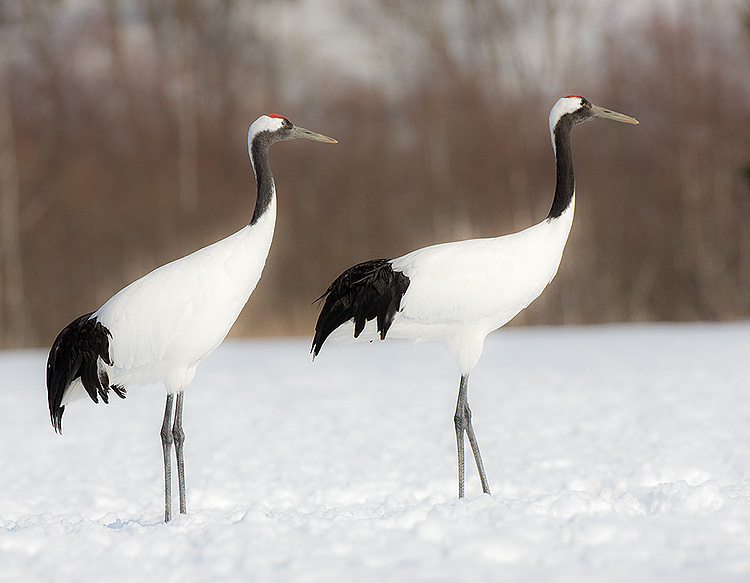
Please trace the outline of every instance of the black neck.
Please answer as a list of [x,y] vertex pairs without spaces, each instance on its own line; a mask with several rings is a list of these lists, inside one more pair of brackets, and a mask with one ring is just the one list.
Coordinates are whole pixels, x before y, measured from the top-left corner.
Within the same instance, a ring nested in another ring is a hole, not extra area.
[[574,194],[574,171],[570,138],[571,131],[574,124],[571,116],[565,115],[558,122],[553,132],[555,144],[556,166],[556,189],[551,209],[547,218],[550,219],[559,218],[570,205]]
[[250,153],[257,182],[257,195],[256,202],[250,225],[255,224],[259,219],[268,209],[273,198],[274,192],[274,181],[270,166],[268,159],[268,149],[271,143],[269,132],[264,132],[257,135],[252,141]]

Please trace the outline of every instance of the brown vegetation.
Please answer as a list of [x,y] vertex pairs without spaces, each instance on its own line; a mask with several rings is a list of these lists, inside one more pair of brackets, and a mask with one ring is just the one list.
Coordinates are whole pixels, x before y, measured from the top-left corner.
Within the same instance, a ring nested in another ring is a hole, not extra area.
[[[546,117],[557,95],[573,92],[640,118],[637,129],[590,124],[575,132],[578,215],[556,282],[518,321],[525,323],[553,323],[746,318],[750,313],[750,198],[745,170],[750,162],[750,35],[729,39],[726,30],[699,25],[710,14],[669,20],[655,13],[645,25],[612,34],[602,52],[592,55],[556,34],[563,15],[555,2],[535,3],[521,15],[499,3],[466,2],[459,24],[434,9],[442,3],[355,2],[346,17],[372,42],[389,43],[388,31],[406,34],[418,57],[392,63],[394,78],[409,78],[400,90],[311,71],[303,45],[279,45],[242,20],[248,6],[265,7],[267,2],[142,1],[135,16],[114,0],[79,20],[61,22],[63,6],[52,0],[0,4],[0,341],[4,347],[48,345],[62,326],[78,315],[94,309],[125,284],[161,264],[231,233],[250,219],[255,187],[245,145],[246,128],[260,113],[275,112],[340,140],[336,148],[309,148],[304,144],[284,144],[271,153],[279,195],[277,235],[262,280],[233,333],[241,335],[310,334],[317,311],[312,303],[334,276],[357,260],[400,255],[422,245],[460,238],[495,235],[526,227],[546,215],[555,184]],[[536,70],[523,59],[522,24],[537,21],[544,32],[544,70]]]

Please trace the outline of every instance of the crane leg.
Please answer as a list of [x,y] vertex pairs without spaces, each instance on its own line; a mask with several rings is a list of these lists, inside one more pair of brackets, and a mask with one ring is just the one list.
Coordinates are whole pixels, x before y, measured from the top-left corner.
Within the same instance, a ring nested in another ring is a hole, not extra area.
[[170,426],[171,421],[174,397],[173,393],[167,393],[164,418],[160,433],[162,443],[164,464],[165,486],[165,522],[169,522],[171,519],[172,502],[171,504],[171,451],[174,438]]
[[464,433],[468,438],[477,467],[482,487],[484,493],[490,494],[490,490],[483,464],[478,444],[471,420],[472,415],[468,402],[468,374],[461,377],[456,410],[454,416],[454,422],[456,434],[458,459],[458,468],[459,498],[464,497],[465,490],[464,485],[465,464],[464,439]]
[[[463,499],[464,495],[465,456],[464,455],[464,433],[463,418],[461,404],[461,389],[459,389],[459,396],[455,414],[454,415],[454,423],[456,435],[458,466],[458,497]],[[462,378],[462,387],[463,385],[463,376]]]
[[179,503],[180,513],[185,515],[186,511],[186,491],[185,482],[183,446],[185,439],[185,434],[183,429],[182,420],[184,391],[177,392],[176,404],[172,434],[174,442],[176,455],[178,477],[179,495]]

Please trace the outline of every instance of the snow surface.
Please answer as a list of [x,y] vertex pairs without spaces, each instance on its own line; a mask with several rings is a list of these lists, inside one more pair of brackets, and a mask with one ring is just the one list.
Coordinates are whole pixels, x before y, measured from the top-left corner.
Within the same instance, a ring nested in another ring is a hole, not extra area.
[[164,395],[160,387],[133,388],[127,399],[104,406],[82,401],[67,408],[62,438],[54,433],[48,419],[44,381],[45,351],[0,353],[0,582],[101,581],[357,581],[628,581],[750,581],[750,407],[749,386],[750,323],[717,325],[650,325],[577,328],[510,328],[490,336],[470,383],[469,400],[493,495],[482,495],[474,466],[467,463],[467,499],[457,500],[453,414],[459,375],[442,347],[391,342],[369,346],[326,346],[315,363],[310,363],[308,339],[227,342],[202,365],[185,398],[186,460],[189,514],[164,525],[160,437]]

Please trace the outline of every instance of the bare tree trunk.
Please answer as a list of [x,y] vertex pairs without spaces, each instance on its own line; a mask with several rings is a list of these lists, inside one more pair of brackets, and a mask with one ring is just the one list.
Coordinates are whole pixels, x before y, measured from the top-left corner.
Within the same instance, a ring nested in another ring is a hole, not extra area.
[[196,11],[194,4],[188,0],[183,0],[178,3],[176,18],[177,50],[177,67],[178,85],[177,106],[179,145],[179,204],[181,212],[192,212],[198,205],[197,138],[197,102],[195,78],[195,32],[192,24],[197,16],[190,11]]
[[27,322],[23,288],[23,268],[20,235],[20,191],[18,167],[13,131],[13,123],[7,57],[7,52],[4,48],[0,53],[0,122],[0,320],[2,327],[0,334],[4,347],[17,347],[23,345]]

